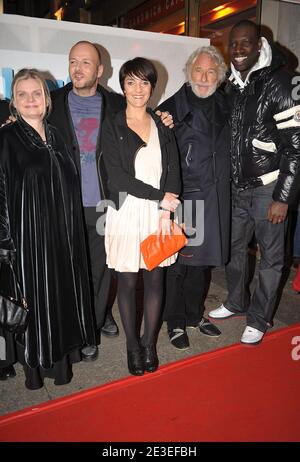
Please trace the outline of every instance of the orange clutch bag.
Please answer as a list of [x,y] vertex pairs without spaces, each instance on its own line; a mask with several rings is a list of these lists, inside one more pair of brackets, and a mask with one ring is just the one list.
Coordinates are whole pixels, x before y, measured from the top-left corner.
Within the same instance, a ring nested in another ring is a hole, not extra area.
[[186,245],[188,241],[181,228],[177,224],[173,222],[172,227],[172,234],[165,236],[164,241],[161,235],[152,234],[142,241],[140,245],[141,251],[143,258],[148,270],[150,271],[159,265],[163,261],[177,252]]

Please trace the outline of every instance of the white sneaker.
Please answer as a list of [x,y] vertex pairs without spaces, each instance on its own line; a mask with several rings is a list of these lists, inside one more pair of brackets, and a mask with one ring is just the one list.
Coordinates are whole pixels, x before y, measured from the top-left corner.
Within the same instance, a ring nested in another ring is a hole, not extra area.
[[264,332],[262,332],[255,328],[248,326],[246,326],[246,327],[241,338],[241,343],[247,344],[251,344],[253,345],[257,344],[261,342],[264,335]]
[[237,314],[229,310],[222,304],[219,308],[213,310],[208,313],[209,317],[213,318],[214,319],[225,319],[235,315]]

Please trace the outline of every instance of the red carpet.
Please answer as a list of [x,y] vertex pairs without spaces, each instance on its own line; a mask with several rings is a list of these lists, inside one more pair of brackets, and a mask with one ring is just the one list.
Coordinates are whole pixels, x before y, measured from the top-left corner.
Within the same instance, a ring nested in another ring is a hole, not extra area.
[[161,367],[158,372],[140,377],[131,377],[70,396],[0,417],[0,441],[154,441],[183,441],[187,442],[202,441],[300,441],[300,323],[292,327],[279,330],[267,335],[262,344],[256,347],[235,345],[196,356]]

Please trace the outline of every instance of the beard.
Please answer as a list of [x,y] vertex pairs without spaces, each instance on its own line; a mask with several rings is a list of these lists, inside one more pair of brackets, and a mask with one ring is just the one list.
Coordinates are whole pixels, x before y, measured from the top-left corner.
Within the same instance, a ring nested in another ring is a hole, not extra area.
[[194,94],[198,97],[203,99],[207,98],[213,94],[214,94],[217,88],[217,83],[216,83],[212,85],[201,85],[202,89],[203,88],[206,88],[207,90],[208,91],[204,94],[199,94],[199,90],[198,88],[200,85],[195,83],[191,81],[189,83]]
[[89,89],[94,87],[94,85],[98,83],[98,78],[92,78],[88,79],[84,78],[79,80],[76,79],[76,76],[73,76],[75,77],[71,79],[72,81],[73,87],[76,89]]

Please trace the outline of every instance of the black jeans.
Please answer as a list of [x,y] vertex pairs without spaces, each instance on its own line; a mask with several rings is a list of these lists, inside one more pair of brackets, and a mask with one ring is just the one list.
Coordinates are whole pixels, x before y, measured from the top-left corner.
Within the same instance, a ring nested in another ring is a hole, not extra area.
[[112,272],[106,265],[106,255],[104,241],[104,236],[98,234],[96,228],[96,220],[102,215],[98,213],[96,214],[95,208],[90,208],[85,208],[85,218],[88,241],[88,249],[91,273],[93,295],[94,301],[95,316],[96,326],[98,330],[101,329],[104,324],[107,308]]
[[[226,268],[226,272],[228,292],[228,297],[224,305],[228,309],[236,313],[247,312],[247,324],[263,332],[267,330],[267,324],[272,318],[278,290],[284,264],[285,240],[286,223],[272,224],[267,219],[267,210],[272,201],[272,196],[275,182],[268,185],[244,190],[240,190],[233,186],[232,195],[232,223],[231,258]],[[259,246],[261,255],[257,282],[251,299],[249,288],[248,245],[252,238],[254,233]]]
[[196,326],[202,319],[205,308],[204,304],[209,289],[211,278],[211,267],[205,266],[190,266],[181,264],[177,262],[167,269],[166,282],[166,299],[164,313],[164,320],[167,321],[168,331],[177,327],[184,329],[188,326]]

